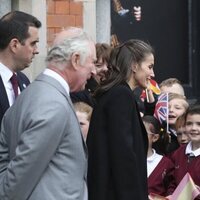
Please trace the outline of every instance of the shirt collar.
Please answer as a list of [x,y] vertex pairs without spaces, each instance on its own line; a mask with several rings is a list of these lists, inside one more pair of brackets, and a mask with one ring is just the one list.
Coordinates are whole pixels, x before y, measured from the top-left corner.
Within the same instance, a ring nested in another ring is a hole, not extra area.
[[149,157],[147,157],[147,162],[151,162],[154,161],[157,156],[157,154],[155,150],[153,148],[152,151],[153,149],[153,154]]
[[191,156],[195,156],[196,157],[200,155],[200,148],[197,149],[193,151],[192,148],[192,142],[190,141],[187,145],[186,147],[185,154],[189,154]]
[[68,84],[64,79],[64,78],[54,71],[50,69],[48,69],[46,68],[43,73],[44,74],[49,76],[57,80],[62,86],[66,91],[69,96],[70,89]]
[[11,77],[12,77],[13,73],[10,69],[0,62],[0,74],[4,83],[9,82]]

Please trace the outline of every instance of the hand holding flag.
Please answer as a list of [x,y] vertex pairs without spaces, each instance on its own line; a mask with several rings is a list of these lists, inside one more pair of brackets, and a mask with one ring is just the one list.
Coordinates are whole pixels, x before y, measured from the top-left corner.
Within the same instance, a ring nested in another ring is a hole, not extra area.
[[199,186],[196,186],[192,178],[189,173],[186,173],[186,174],[181,181],[174,192],[170,198],[170,200],[194,200],[196,198],[200,196],[200,191],[198,187]]
[[161,94],[161,91],[156,81],[152,79],[150,81],[150,88],[153,92],[154,94],[159,95]]
[[161,93],[160,89],[156,81],[152,79],[149,81],[149,87],[147,89],[143,90],[140,96],[140,97],[143,102],[146,98],[148,103],[149,101],[148,102],[149,98],[147,90],[154,92],[153,93],[153,94],[158,95]]
[[149,194],[149,200],[193,200],[198,197],[200,197],[200,191],[198,186],[196,186],[194,182],[189,173],[186,173],[186,174],[183,178],[179,184],[176,189],[171,196],[167,197],[165,197],[152,193]]

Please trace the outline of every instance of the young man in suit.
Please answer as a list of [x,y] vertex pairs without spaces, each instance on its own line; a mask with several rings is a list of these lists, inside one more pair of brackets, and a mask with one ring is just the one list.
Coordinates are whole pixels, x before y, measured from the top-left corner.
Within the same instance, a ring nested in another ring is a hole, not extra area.
[[[87,175],[87,152],[86,147],[75,111],[69,95],[69,91],[78,91],[84,89],[87,79],[96,74],[95,64],[96,58],[95,44],[83,30],[78,28],[70,28],[57,35],[56,42],[48,53],[46,60],[47,67],[29,86],[16,100],[12,106],[6,113],[2,121],[2,127],[0,135],[0,199],[39,200],[37,199],[48,200],[87,200],[87,195],[86,177]],[[10,119],[16,118],[14,122]]]
[[[17,11],[13,11],[3,16],[0,20],[0,81],[0,123],[3,116],[7,109],[12,105],[15,100],[16,96],[30,83],[27,77],[20,71],[24,69],[29,66],[33,59],[35,55],[39,53],[37,48],[37,44],[39,40],[38,37],[38,30],[41,26],[41,22],[33,16],[23,12]],[[17,80],[16,91],[13,88],[11,78],[14,74]]]

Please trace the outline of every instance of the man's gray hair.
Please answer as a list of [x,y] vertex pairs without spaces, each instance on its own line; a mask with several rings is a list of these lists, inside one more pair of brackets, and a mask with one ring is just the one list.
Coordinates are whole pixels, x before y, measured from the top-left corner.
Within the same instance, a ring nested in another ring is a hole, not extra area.
[[76,52],[79,53],[81,61],[81,65],[85,60],[86,58],[91,52],[91,51],[89,47],[89,43],[93,41],[89,35],[81,29],[77,29],[80,31],[73,31],[73,28],[69,29],[69,31],[71,31],[75,34],[73,34],[66,36],[66,38],[54,44],[48,53],[46,58],[46,62],[53,62],[57,64],[60,64],[67,63],[70,61],[72,54]]

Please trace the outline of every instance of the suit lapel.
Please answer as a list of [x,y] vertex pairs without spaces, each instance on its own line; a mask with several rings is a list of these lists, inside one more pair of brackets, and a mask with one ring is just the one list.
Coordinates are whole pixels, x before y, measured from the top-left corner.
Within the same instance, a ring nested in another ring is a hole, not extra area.
[[21,77],[20,77],[18,73],[17,74],[17,79],[20,90],[21,91],[22,91],[27,87],[27,83],[26,85],[25,83]]
[[0,94],[1,92],[0,99],[0,104],[2,109],[2,113],[6,113],[5,112],[9,107],[9,103],[5,87],[4,86],[1,76],[0,77]]
[[[74,114],[78,122],[78,119],[75,112],[73,104],[70,97],[67,93],[66,91],[58,81],[51,77],[43,74],[41,74],[36,78],[36,82],[37,80],[40,81],[44,81],[53,86],[57,88],[58,91],[64,95],[67,101],[71,107]],[[83,146],[86,153],[87,156],[87,149],[86,144],[83,137],[80,127],[79,125],[79,127],[80,133],[82,138]]]
[[[2,113],[6,113],[4,112],[10,107],[6,91],[5,87],[3,83],[3,81],[0,75],[0,106],[2,109]],[[17,80],[18,80],[19,87],[21,91],[25,89],[27,86],[24,82],[20,77],[21,76],[17,76]]]

